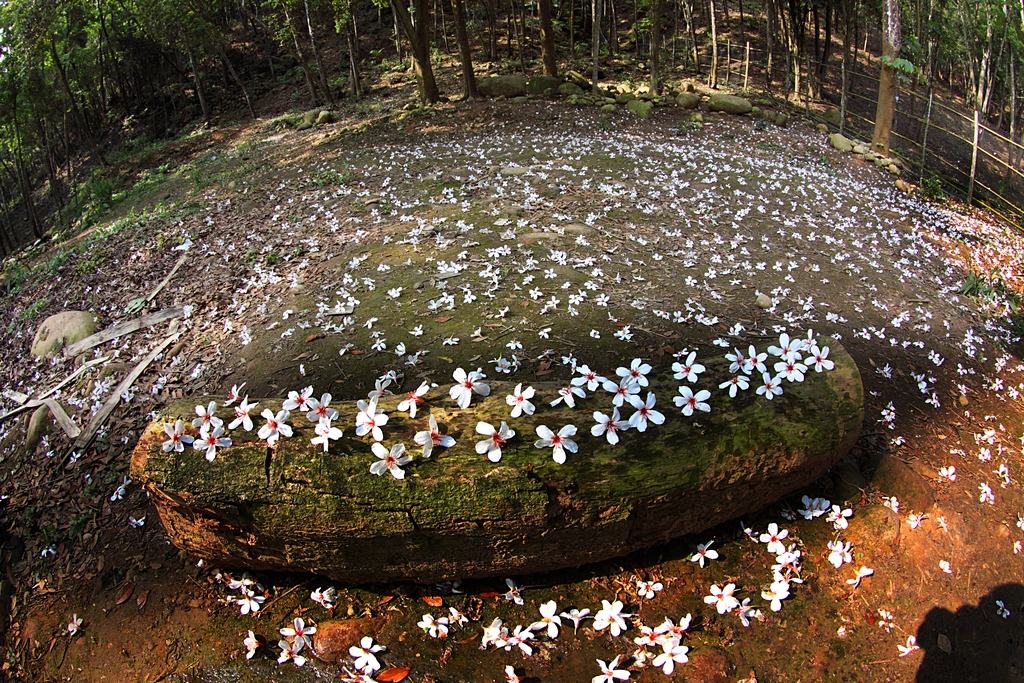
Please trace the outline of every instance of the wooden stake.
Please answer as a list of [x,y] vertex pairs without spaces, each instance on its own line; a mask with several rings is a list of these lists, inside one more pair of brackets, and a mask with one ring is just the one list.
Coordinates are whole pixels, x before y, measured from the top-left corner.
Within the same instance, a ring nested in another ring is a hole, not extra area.
[[746,91],[748,87],[748,83],[750,60],[750,43],[748,40],[746,44],[744,66],[744,71],[743,90]]

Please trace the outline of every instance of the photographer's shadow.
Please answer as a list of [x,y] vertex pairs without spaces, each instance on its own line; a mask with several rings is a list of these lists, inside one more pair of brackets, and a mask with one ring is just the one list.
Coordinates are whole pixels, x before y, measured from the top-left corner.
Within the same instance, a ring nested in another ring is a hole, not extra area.
[[979,600],[978,606],[964,605],[954,613],[942,608],[931,609],[916,633],[917,643],[925,653],[916,677],[916,683],[1024,683],[1024,584],[1006,584],[996,588]]

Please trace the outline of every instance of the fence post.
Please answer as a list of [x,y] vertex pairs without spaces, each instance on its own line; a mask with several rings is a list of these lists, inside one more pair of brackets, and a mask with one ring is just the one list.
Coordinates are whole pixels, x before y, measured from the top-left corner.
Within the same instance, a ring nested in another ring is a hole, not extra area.
[[970,179],[967,200],[968,205],[972,205],[976,173],[978,151],[979,133],[979,113],[976,107],[974,111],[973,131],[972,157]]
[[839,129],[840,136],[845,134],[845,122],[847,107],[847,76],[844,59],[841,65],[841,117]]
[[743,88],[744,92],[747,90],[748,86],[749,69],[750,61],[750,43],[751,42],[747,41],[745,54],[744,73]]
[[925,124],[921,146],[922,146],[919,179],[919,184],[923,183],[928,134],[930,126],[930,121],[932,113],[933,95],[933,90],[929,84],[929,96]]

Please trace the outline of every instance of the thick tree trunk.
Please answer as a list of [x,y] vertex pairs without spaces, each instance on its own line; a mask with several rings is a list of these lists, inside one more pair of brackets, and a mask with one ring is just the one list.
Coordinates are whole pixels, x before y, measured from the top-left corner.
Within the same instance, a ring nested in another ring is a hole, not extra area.
[[432,104],[439,101],[440,95],[431,66],[430,57],[428,12],[426,0],[415,0],[414,5],[416,13],[415,25],[403,0],[391,0],[391,5],[402,26],[411,47],[413,66],[415,72],[420,99],[425,104]]
[[895,99],[897,88],[895,68],[890,63],[898,57],[901,49],[901,22],[899,0],[883,0],[883,25],[882,56],[889,59],[883,62],[881,67],[872,146],[874,150],[888,156],[890,147],[890,140],[895,107]]
[[551,0],[539,0],[539,13],[542,56],[544,75],[554,77],[558,75],[552,19],[552,13]]
[[457,40],[459,48],[464,87],[464,99],[480,98],[473,68],[471,49],[466,26],[465,10],[463,0],[451,0],[455,23]]
[[[131,477],[144,484],[173,543],[222,567],[309,571],[356,583],[408,580],[423,582],[547,571],[611,558],[703,530],[758,509],[815,481],[848,452],[859,436],[864,415],[863,390],[856,364],[841,346],[832,343],[833,372],[808,374],[805,382],[785,384],[785,393],[770,402],[748,390],[733,399],[717,391],[710,413],[683,418],[668,400],[679,382],[652,380],[668,419],[643,433],[627,430],[615,446],[589,434],[591,408],[608,409],[607,393],[576,408],[550,408],[539,400],[536,414],[511,420],[504,398],[512,383],[493,383],[490,397],[458,410],[442,388],[431,393],[414,421],[395,410],[400,397],[383,398],[380,407],[391,416],[384,430],[388,446],[401,442],[416,456],[402,480],[370,474],[373,457],[368,439],[352,438],[353,404],[336,404],[346,434],[325,452],[310,443],[314,427],[300,413],[293,416],[294,435],[269,449],[251,433],[233,432],[234,445],[220,451],[212,463],[190,447],[184,453],[162,452],[164,422],[193,417],[195,400],[170,405],[146,431],[133,454]],[[578,453],[570,453],[564,465],[553,462],[551,450],[534,448],[535,427],[543,423],[556,430],[568,423],[579,423]],[[501,462],[493,463],[474,450],[478,420],[498,426],[503,419],[518,433],[503,446]],[[429,413],[458,443],[428,459],[421,458],[412,436],[426,427]],[[725,361],[711,361],[700,385],[714,386],[729,376]],[[277,411],[280,402],[269,398],[259,405]],[[556,387],[535,385],[541,393],[553,395]]]

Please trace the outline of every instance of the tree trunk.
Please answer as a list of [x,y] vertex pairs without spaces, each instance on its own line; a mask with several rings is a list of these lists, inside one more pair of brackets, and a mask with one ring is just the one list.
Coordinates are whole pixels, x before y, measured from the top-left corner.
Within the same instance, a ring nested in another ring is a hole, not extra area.
[[660,66],[661,62],[660,56],[661,48],[661,28],[664,0],[653,0],[651,8],[651,74],[650,89],[652,94],[660,95],[661,91]]
[[195,63],[192,47],[186,43],[186,50],[191,67],[196,88],[196,93],[203,115],[204,121],[210,124],[211,118],[211,111],[207,103],[200,73]]
[[558,75],[552,19],[552,13],[551,0],[538,0],[539,7],[540,33],[544,75],[554,77]]
[[[428,583],[446,580],[543,572],[610,559],[749,514],[814,482],[848,452],[860,435],[864,413],[863,390],[856,364],[839,344],[831,344],[834,371],[808,374],[805,382],[786,384],[785,393],[769,403],[749,390],[732,399],[718,391],[709,414],[686,418],[664,407],[668,420],[643,432],[625,431],[616,447],[589,433],[589,417],[574,438],[581,448],[561,465],[552,462],[552,451],[533,447],[536,425],[560,426],[584,419],[582,409],[538,407],[537,414],[509,421],[517,434],[503,445],[501,461],[494,464],[474,450],[478,420],[497,425],[509,415],[504,398],[512,383],[493,383],[491,395],[465,410],[456,409],[443,390],[435,391],[414,421],[395,411],[399,397],[382,398],[380,407],[391,415],[385,429],[388,444],[404,443],[415,458],[402,481],[368,472],[374,458],[367,440],[351,437],[352,403],[331,404],[342,412],[346,435],[331,444],[329,454],[310,444],[314,426],[298,413],[293,421],[294,436],[269,448],[250,433],[233,432],[234,443],[209,463],[196,450],[163,453],[164,423],[194,417],[195,398],[166,407],[143,435],[132,457],[131,477],[144,485],[172,542],[220,567],[314,572],[341,581],[360,583],[405,580]],[[427,460],[413,444],[414,433],[426,427],[429,412],[458,443]],[[729,377],[726,362],[710,361],[705,381],[709,387]],[[668,397],[679,384],[667,376],[651,387]],[[259,404],[276,411],[281,403],[272,398]],[[555,384],[537,389],[554,395]]]
[[350,13],[345,25],[346,37],[349,59],[349,90],[354,99],[359,99],[361,96],[361,90],[360,77],[358,68],[359,52],[359,40],[355,22],[355,15]]
[[411,47],[413,66],[415,72],[420,100],[425,104],[432,104],[439,101],[440,95],[433,73],[430,60],[429,31],[427,4],[426,0],[414,0],[414,7],[417,15],[415,24],[402,0],[391,0],[391,5],[402,26]]
[[310,41],[310,47],[317,69],[317,73],[320,87],[331,107],[336,106],[336,102],[328,82],[325,69],[318,49],[315,40],[315,35],[311,21],[308,3],[308,0],[304,0],[304,6],[308,36]]
[[896,73],[891,61],[898,58],[901,48],[901,20],[899,0],[883,0],[883,28],[882,43],[883,61],[880,73],[874,132],[872,139],[872,148],[888,157],[890,146],[890,139],[895,107],[895,99],[897,88]]
[[592,73],[592,91],[595,95],[599,93],[599,69],[600,47],[600,27],[603,10],[602,4],[604,0],[591,0],[592,16],[592,60],[593,64]]
[[464,87],[464,99],[480,98],[473,68],[470,44],[466,26],[465,9],[462,0],[451,0],[455,23],[457,39],[459,48]]
[[251,103],[250,97],[242,79],[240,77],[230,61],[223,45],[220,45],[220,53],[222,61],[226,68],[231,78],[241,90],[251,117],[254,121],[257,117]]
[[303,72],[304,78],[311,100],[311,105],[316,106],[318,102],[317,93],[312,74],[298,39],[298,32],[286,6],[283,6],[285,19],[292,38],[293,48],[289,48]]
[[718,56],[717,29],[715,13],[715,5],[714,0],[709,0],[709,12],[712,54],[711,67],[708,83],[710,88],[716,89],[718,84]]

